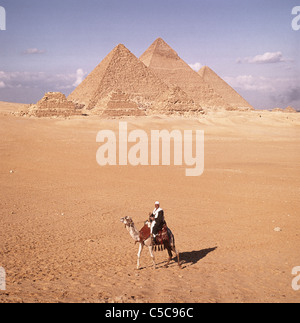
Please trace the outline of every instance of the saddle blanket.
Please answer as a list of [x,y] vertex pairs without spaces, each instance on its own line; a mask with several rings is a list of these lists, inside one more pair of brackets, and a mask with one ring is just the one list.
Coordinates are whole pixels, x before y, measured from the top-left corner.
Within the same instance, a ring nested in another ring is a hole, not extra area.
[[[155,243],[155,245],[164,245],[168,243],[170,239],[168,233],[168,229],[166,224],[165,223],[161,231],[160,230],[156,236]],[[145,226],[141,229],[139,233],[140,235],[140,242],[144,243],[143,242],[150,238],[151,234],[151,232],[149,227],[146,223]]]

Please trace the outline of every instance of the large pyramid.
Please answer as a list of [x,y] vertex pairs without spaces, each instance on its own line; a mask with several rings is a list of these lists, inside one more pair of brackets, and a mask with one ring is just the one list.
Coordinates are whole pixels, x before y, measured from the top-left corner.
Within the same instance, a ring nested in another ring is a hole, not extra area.
[[[115,109],[122,109],[122,101],[126,105],[125,109],[129,108],[127,103],[136,104],[137,108],[144,111],[151,110],[160,110],[164,113],[164,109],[168,109],[168,105],[165,101],[167,97],[172,97],[174,90],[166,84],[152,71],[145,66],[138,58],[127,49],[124,45],[120,44],[113,49],[104,59],[88,76],[70,95],[68,99],[76,103],[84,105],[86,109],[96,111],[96,113],[106,112],[119,113]],[[120,100],[116,98],[116,94],[112,93],[122,93]],[[135,108],[129,110],[134,113]],[[183,109],[187,106],[182,105]]]
[[254,108],[241,96],[228,84],[221,78],[212,70],[209,67],[205,66],[200,69],[199,74],[203,79],[203,80],[211,86],[218,94],[222,96],[224,100],[230,104],[231,108],[228,109],[249,109],[253,110]]
[[165,82],[170,86],[179,86],[187,95],[193,99],[203,107],[210,108],[227,108],[231,106],[222,97],[222,96],[215,92],[213,88],[203,80],[203,78],[178,56],[178,55],[163,39],[158,38],[146,51],[140,58],[143,63],[153,71]]

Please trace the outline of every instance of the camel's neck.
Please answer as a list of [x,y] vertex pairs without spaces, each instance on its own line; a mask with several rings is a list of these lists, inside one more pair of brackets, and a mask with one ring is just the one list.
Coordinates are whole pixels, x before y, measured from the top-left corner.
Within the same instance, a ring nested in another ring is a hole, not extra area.
[[135,227],[135,226],[131,227],[127,227],[127,229],[132,238],[136,241],[139,241],[139,232]]

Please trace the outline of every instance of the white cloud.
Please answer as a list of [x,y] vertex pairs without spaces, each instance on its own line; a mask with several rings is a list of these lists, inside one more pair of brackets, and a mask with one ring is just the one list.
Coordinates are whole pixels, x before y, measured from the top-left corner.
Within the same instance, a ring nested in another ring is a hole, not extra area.
[[199,62],[197,62],[193,64],[189,64],[190,67],[197,72],[200,70],[203,65]]
[[280,105],[285,106],[291,105],[296,108],[299,107],[300,101],[300,82],[300,78],[276,78],[248,75],[241,75],[236,77],[224,77],[224,80],[234,88],[240,93],[248,94],[249,98],[253,96],[252,100],[259,102],[256,104],[260,104],[259,101],[269,101],[268,106],[273,107]]
[[22,53],[26,55],[30,55],[43,54],[47,52],[44,50],[40,50],[36,48],[31,48],[24,50]]
[[291,61],[288,59],[284,58],[282,52],[267,52],[261,55],[257,55],[253,57],[238,58],[237,61],[237,63],[261,64],[272,64],[286,62]]
[[42,72],[8,72],[0,71],[0,82],[3,82],[6,86],[6,88],[38,88],[49,89],[49,91],[57,89],[69,89],[73,88],[73,84],[76,77],[76,73],[56,74],[49,74]]
[[79,85],[83,80],[87,73],[84,72],[80,67],[75,73],[71,73],[51,74],[43,72],[5,72],[0,70],[0,88],[10,88],[8,89],[24,88],[28,89],[30,88],[41,89],[51,91],[66,91],[71,90]]
[[271,80],[261,76],[243,75],[239,75],[241,76],[233,77],[225,77],[224,80],[234,88],[239,88],[245,90],[252,91],[273,92],[275,91],[274,82]]
[[74,84],[73,82],[73,86],[76,87],[80,84],[81,84],[83,80],[85,75],[84,71],[80,68],[78,70],[77,68],[76,75],[76,80]]

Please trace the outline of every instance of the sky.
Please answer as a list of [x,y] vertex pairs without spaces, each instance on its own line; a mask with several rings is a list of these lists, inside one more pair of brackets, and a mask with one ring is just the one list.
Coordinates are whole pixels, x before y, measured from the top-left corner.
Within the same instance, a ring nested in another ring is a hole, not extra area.
[[[257,109],[285,108],[289,105],[300,110],[300,30],[293,30],[292,25],[300,26],[300,18],[292,13],[293,8],[300,5],[300,0],[118,0],[0,0],[0,6],[6,10],[6,30],[0,30],[0,101],[35,103],[48,91],[59,91],[67,95],[91,72],[116,45],[122,43],[138,57],[160,36],[193,68],[198,71],[203,65],[209,66]],[[0,27],[2,18],[0,14]]]

